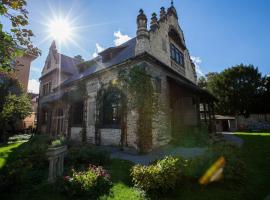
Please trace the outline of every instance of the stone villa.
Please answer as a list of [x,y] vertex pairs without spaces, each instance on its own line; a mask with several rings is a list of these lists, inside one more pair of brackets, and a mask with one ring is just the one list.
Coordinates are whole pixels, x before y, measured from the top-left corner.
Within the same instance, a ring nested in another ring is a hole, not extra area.
[[[148,28],[147,17],[141,9],[137,18],[137,33],[136,37],[119,46],[109,48],[99,53],[98,57],[85,62],[79,55],[73,58],[62,54],[58,52],[54,41],[51,46],[40,79],[40,90],[38,124],[39,131],[52,137],[64,134],[73,140],[82,141],[83,139],[89,143],[99,145],[112,145],[127,149],[131,148],[140,151],[139,141],[147,141],[147,148],[143,151],[148,151],[169,143],[175,135],[181,134],[185,127],[197,127],[204,123],[211,128],[213,124],[213,97],[208,93],[197,86],[197,78],[194,64],[191,59],[185,41],[183,32],[178,22],[178,14],[173,4],[166,11],[163,6],[160,10],[159,20],[154,12],[151,18],[150,28]],[[144,128],[139,130],[140,110],[127,104],[122,102],[120,96],[130,97],[130,91],[120,92],[117,83],[120,71],[129,71],[136,67],[142,68],[149,76],[159,103],[157,113],[149,119],[140,121]],[[79,95],[82,85],[85,89],[85,95]],[[143,137],[140,131],[147,130],[147,136]]]

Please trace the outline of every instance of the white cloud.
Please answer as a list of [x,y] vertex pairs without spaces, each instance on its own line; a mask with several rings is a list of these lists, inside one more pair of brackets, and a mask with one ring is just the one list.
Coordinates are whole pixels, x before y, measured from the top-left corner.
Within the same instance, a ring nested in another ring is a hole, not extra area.
[[92,56],[94,58],[98,56],[98,53],[103,51],[104,49],[102,46],[97,43],[96,42],[96,46],[95,51]]
[[120,30],[116,32],[114,32],[115,41],[114,39],[114,42],[115,46],[118,46],[122,44],[131,39],[132,38],[127,35],[122,34]]
[[202,61],[200,57],[192,56],[191,55],[191,59],[194,63],[196,68],[196,72],[198,76],[205,76],[201,69],[200,64],[201,66]]
[[40,84],[38,80],[34,79],[30,79],[28,83],[28,92],[37,93],[39,93],[39,84]]

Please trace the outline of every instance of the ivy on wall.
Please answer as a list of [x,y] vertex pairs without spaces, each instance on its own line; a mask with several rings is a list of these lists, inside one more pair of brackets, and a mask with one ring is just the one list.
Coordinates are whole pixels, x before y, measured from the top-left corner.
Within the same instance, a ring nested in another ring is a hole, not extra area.
[[132,109],[136,109],[138,113],[137,128],[137,143],[140,153],[144,153],[152,149],[152,120],[154,115],[157,111],[157,99],[154,88],[152,82],[151,77],[143,66],[135,66],[129,71],[121,71],[119,74],[120,85],[127,90],[129,94],[128,103]]
[[[86,83],[85,81],[81,81],[76,85],[76,89],[70,90],[72,91],[67,92],[63,95],[62,100],[63,101],[71,105],[72,104],[76,102],[82,101],[84,106],[84,110],[86,107],[86,103],[88,95],[86,87]],[[81,138],[83,143],[85,143],[87,142],[86,123],[86,118],[83,116],[82,128],[81,133]],[[68,123],[70,127],[71,119],[71,115],[70,117],[71,113],[69,108],[69,121]],[[70,129],[68,135],[70,136]],[[84,115],[84,112],[82,114]],[[80,112],[79,114],[81,114]]]
[[95,135],[96,140],[96,144],[100,144],[100,136],[99,129],[103,127],[104,123],[104,118],[105,118],[104,114],[106,114],[106,110],[104,110],[107,106],[108,105],[115,101],[120,101],[120,111],[119,109],[120,115],[120,122],[121,126],[117,128],[121,128],[122,131],[120,144],[121,146],[128,145],[123,143],[126,141],[126,112],[127,108],[126,95],[122,89],[117,82],[112,81],[107,85],[102,85],[97,94],[96,103],[96,137]]

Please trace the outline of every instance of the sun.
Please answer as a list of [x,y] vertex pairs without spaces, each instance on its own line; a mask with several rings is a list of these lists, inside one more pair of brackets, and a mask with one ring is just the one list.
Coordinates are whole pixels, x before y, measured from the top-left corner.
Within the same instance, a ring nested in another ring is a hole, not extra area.
[[48,25],[50,37],[58,41],[59,42],[65,42],[72,39],[73,29],[72,30],[72,25],[73,24],[69,23],[69,20],[61,18],[55,18],[57,19],[53,19]]

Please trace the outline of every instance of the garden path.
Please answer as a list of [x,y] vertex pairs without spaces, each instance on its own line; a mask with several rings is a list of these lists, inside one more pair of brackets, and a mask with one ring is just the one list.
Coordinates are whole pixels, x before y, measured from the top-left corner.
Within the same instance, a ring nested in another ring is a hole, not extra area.
[[116,147],[101,147],[101,148],[110,152],[111,152],[111,158],[118,159],[122,159],[131,161],[137,164],[140,164],[147,165],[156,160],[164,158],[164,156],[172,155],[173,156],[181,156],[184,158],[190,158],[202,155],[206,152],[207,148],[192,148],[178,147],[174,147],[169,145],[169,146],[162,147],[147,154],[141,155],[130,153],[123,151]]
[[235,145],[240,147],[242,146],[244,142],[243,139],[242,139],[239,137],[233,134],[235,133],[231,132],[221,132],[221,133],[226,141],[231,142],[229,143],[235,144]]

